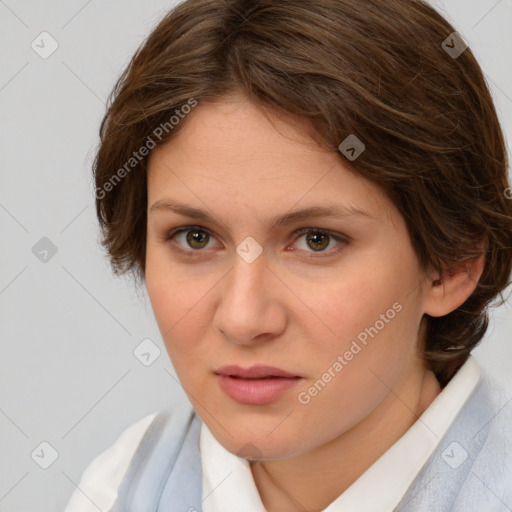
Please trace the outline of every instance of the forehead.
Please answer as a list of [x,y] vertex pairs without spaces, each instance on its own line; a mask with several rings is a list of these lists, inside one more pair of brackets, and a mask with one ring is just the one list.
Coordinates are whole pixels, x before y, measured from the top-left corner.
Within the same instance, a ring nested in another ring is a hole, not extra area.
[[170,146],[180,147],[176,150],[198,161],[207,162],[213,158],[224,157],[226,166],[250,160],[265,160],[270,155],[278,162],[277,156],[293,158],[299,155],[318,162],[321,158],[327,164],[332,161],[327,150],[314,141],[308,133],[310,127],[307,119],[292,115],[274,112],[258,106],[241,95],[230,95],[219,101],[202,103],[183,119],[178,135],[165,144],[159,146],[150,154],[150,162]]
[[285,210],[294,206],[341,205],[347,208],[363,210],[376,216],[387,214],[391,205],[379,187],[355,173],[339,154],[323,148],[308,135],[307,121],[293,116],[280,117],[260,108],[244,98],[236,97],[220,102],[200,104],[184,121],[176,137],[152,150],[148,165],[148,206],[168,198],[188,197],[187,203],[198,205],[223,200],[234,206],[238,204],[255,213],[260,209]]

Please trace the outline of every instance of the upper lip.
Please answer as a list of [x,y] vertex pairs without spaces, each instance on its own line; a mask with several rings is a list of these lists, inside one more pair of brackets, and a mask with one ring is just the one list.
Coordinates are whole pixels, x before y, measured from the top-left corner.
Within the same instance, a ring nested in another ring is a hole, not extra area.
[[300,377],[275,367],[262,365],[256,365],[246,369],[235,365],[226,365],[216,370],[215,373],[222,375],[233,376],[243,378],[281,377],[295,378]]

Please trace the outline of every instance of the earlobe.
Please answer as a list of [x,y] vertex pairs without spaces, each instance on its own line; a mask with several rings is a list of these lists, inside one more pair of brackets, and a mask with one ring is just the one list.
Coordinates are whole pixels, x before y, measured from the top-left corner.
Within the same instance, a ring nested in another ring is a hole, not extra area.
[[449,314],[463,304],[474,291],[483,272],[485,264],[485,254],[481,254],[480,256],[467,262],[456,265],[447,269],[440,275],[439,273],[430,280],[426,289],[425,304],[425,313],[433,317],[440,317]]

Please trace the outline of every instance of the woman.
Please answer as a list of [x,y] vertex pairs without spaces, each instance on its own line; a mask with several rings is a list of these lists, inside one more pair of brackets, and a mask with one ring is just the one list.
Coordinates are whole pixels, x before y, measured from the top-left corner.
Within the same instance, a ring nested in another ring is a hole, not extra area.
[[118,81],[101,128],[101,142],[94,165],[98,218],[103,231],[103,242],[116,273],[132,271],[145,285],[169,356],[193,408],[189,411],[160,411],[129,427],[112,447],[90,464],[66,510],[251,512],[334,511],[494,511],[512,509],[511,412],[507,400],[470,354],[486,332],[488,306],[509,284],[512,250],[512,208],[507,196],[507,157],[502,133],[488,89],[475,58],[451,25],[425,3],[413,0],[271,0],[188,0],[173,9],[149,36]]

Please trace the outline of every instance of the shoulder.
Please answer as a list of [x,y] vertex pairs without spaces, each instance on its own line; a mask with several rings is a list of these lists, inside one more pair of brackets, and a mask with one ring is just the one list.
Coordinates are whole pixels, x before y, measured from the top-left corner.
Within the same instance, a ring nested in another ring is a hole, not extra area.
[[189,405],[185,408],[166,409],[160,412],[152,421],[141,440],[117,491],[117,497],[113,506],[104,512],[119,512],[168,509],[177,510],[190,510],[193,504],[197,510],[201,510],[201,460],[199,450],[199,443],[201,420]]
[[501,382],[499,382],[486,372],[483,371],[481,379],[479,392],[475,393],[475,402],[478,403],[477,409],[481,416],[480,421],[480,429],[487,432],[491,438],[502,437],[503,443],[512,444],[512,439],[510,435],[510,425],[512,422],[512,392],[504,388]]
[[420,512],[435,510],[449,510],[453,512],[502,512],[504,505],[512,507],[512,437],[509,432],[512,421],[512,394],[483,369],[477,384],[464,404],[457,412],[448,430],[439,438],[437,447],[404,496],[397,510],[404,511],[414,510]]
[[485,373],[482,384],[485,391],[479,398],[484,404],[485,414],[480,418],[479,430],[474,434],[475,438],[481,435],[485,437],[481,450],[475,459],[471,472],[474,488],[505,500],[509,506],[512,505],[512,438],[511,434],[512,416],[512,393],[504,389],[502,385]]
[[142,418],[125,429],[118,438],[113,445],[96,457],[85,470],[78,485],[68,502],[65,512],[96,512],[100,509],[106,512],[111,508],[117,498],[118,489],[132,459],[144,435],[159,413],[153,413]]
[[453,478],[458,471],[465,475],[459,491],[453,503],[453,511],[462,511],[485,510],[491,512],[502,510],[504,505],[512,506],[512,437],[509,432],[512,421],[512,393],[508,391],[486,371],[482,371],[479,385],[462,411],[448,437],[442,445],[445,449],[440,456],[448,466],[448,475]]

